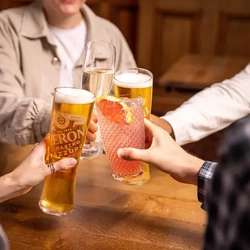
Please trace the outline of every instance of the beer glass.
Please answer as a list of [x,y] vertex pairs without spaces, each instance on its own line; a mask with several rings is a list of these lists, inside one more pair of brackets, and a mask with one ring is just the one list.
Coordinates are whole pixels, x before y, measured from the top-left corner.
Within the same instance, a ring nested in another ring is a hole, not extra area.
[[[86,90],[64,87],[57,87],[54,92],[54,96],[50,128],[50,132],[47,136],[46,141],[46,153],[45,160],[47,164],[56,162],[65,157],[74,157],[79,163],[79,160],[84,143],[88,130],[89,123],[91,119],[95,99],[95,95]],[[76,168],[78,164],[75,167],[67,170],[63,170],[52,174],[45,179],[41,197],[39,202],[39,206],[43,212],[54,215],[64,215],[73,210],[74,195],[75,191]]]
[[[151,72],[145,69],[139,68],[131,68],[116,72],[114,78],[114,96],[118,96],[126,94],[128,95],[139,94],[143,98],[144,108],[144,118],[150,119],[152,101],[153,85],[153,76]],[[137,177],[132,179],[125,184],[134,185],[140,185],[146,183],[150,178],[150,172],[148,164],[144,163],[143,166],[144,170],[143,175]]]
[[[93,40],[95,41],[90,41],[87,45],[86,53],[83,67],[82,80],[82,88],[94,93],[96,97],[109,94],[111,90],[113,85],[113,81],[115,62],[115,56],[116,52],[115,47],[111,44],[105,41],[99,40]],[[81,155],[81,159],[93,159],[98,157],[102,154],[103,150],[101,146],[98,142],[91,142],[87,140],[85,142],[84,148]]]
[[104,96],[98,99],[96,104],[97,108],[97,112],[101,133],[105,147],[106,153],[110,163],[114,179],[118,180],[124,183],[128,183],[133,179],[143,174],[143,162],[139,161],[128,161],[118,158],[117,153],[117,149],[124,147],[132,147],[141,149],[145,149],[145,130],[144,123],[143,100],[140,96],[134,95],[133,97],[124,95],[117,98],[112,97],[114,96]]

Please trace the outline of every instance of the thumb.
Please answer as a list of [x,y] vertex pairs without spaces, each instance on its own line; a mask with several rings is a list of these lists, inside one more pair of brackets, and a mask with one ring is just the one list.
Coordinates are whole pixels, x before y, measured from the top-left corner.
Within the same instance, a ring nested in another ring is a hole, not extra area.
[[77,160],[73,158],[67,158],[63,159],[55,163],[54,166],[56,171],[65,170],[73,167],[77,164]]
[[120,148],[119,150],[118,148],[117,155],[118,157],[125,160],[132,160],[147,161],[148,155],[147,150],[143,149],[129,148]]

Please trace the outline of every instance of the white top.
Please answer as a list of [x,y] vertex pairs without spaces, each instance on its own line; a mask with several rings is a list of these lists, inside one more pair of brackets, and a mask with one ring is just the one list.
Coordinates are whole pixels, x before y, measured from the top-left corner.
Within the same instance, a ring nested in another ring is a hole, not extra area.
[[198,140],[207,136],[228,126],[235,121],[249,114],[250,114],[250,63],[246,67],[246,68],[232,78],[221,83],[212,85],[211,87],[207,88],[196,94],[182,105],[174,111],[169,112],[164,116],[162,118],[168,121],[173,128],[177,142],[181,145]]
[[55,43],[57,47],[57,53],[59,58],[61,62],[60,81],[60,86],[74,87],[73,69],[77,61],[82,54],[85,46],[86,37],[87,31],[86,22],[83,20],[79,25],[72,29],[62,29],[49,25],[49,28],[52,34]]

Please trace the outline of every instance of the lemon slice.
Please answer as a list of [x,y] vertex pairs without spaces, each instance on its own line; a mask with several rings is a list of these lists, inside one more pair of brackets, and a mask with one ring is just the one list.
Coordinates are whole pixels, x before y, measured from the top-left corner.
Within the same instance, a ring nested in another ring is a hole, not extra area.
[[132,123],[133,119],[133,115],[129,106],[121,99],[117,97],[106,95],[108,96],[102,96],[98,98],[97,97],[96,104],[98,108],[101,112],[103,116],[107,117],[111,120],[117,123],[127,124],[128,125]]

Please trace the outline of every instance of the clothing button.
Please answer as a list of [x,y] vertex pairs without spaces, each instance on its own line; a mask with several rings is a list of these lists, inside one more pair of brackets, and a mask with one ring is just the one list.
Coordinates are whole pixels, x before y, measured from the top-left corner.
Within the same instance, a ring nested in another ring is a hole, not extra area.
[[59,59],[57,57],[53,57],[52,62],[53,65],[55,65],[59,64]]

